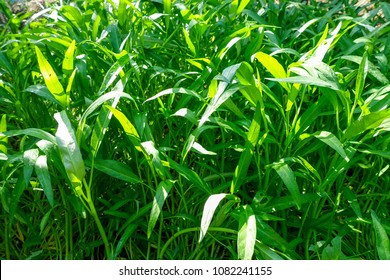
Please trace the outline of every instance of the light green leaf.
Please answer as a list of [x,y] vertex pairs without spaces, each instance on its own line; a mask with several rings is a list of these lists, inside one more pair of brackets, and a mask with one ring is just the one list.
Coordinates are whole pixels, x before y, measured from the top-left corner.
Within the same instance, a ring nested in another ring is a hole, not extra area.
[[127,64],[128,64],[130,60],[130,56],[129,55],[125,55],[121,57],[110,67],[110,68],[106,73],[104,77],[103,81],[98,91],[97,95],[99,96],[103,94],[114,82],[123,70],[123,67]]
[[183,26],[183,31],[184,37],[188,47],[191,52],[193,56],[196,56],[196,50],[194,44],[193,44],[189,35],[186,29]]
[[201,222],[201,227],[200,232],[199,243],[202,241],[206,234],[212,219],[215,211],[221,200],[226,197],[227,193],[223,193],[219,194],[214,194],[209,197],[206,202],[204,206]]
[[341,90],[338,84],[335,82],[331,80],[323,80],[319,78],[311,76],[292,76],[294,77],[284,78],[266,78],[269,80],[277,81],[281,83],[282,83],[305,84],[310,85],[328,88],[338,91],[339,90]]
[[363,104],[363,100],[361,99],[361,95],[362,95],[365,83],[365,81],[368,71],[368,54],[369,53],[365,52],[362,58],[362,60],[359,66],[359,68],[356,79],[355,95],[359,105],[362,105]]
[[342,144],[336,136],[329,132],[325,131],[320,131],[313,134],[316,138],[320,140],[329,146],[342,156],[346,161],[349,161],[349,159],[346,154],[342,145]]
[[178,111],[171,115],[172,116],[180,116],[185,118],[191,122],[194,123],[198,122],[197,121],[196,114],[192,111],[186,108],[182,108],[178,110]]
[[[0,152],[7,154],[7,148],[6,144],[8,143],[8,138],[5,136],[0,136]],[[5,114],[3,114],[1,118],[0,125],[0,133],[6,131],[7,129],[7,121],[6,119],[7,115]]]
[[137,131],[133,125],[127,118],[123,113],[114,108],[110,106],[106,106],[113,114],[115,118],[119,121],[123,128],[130,141],[131,141],[137,150],[141,152],[145,152],[141,145],[141,142],[140,137]]
[[390,118],[390,108],[380,111],[371,113],[367,115],[365,115],[361,117],[357,120],[353,122],[352,123],[346,130],[344,134],[344,140],[348,140],[370,129],[375,129],[379,127],[382,123],[385,120]]
[[60,83],[56,74],[51,66],[42,53],[39,48],[35,46],[35,49],[37,57],[40,70],[41,73],[44,79],[45,83],[47,87],[50,92],[59,103],[64,107],[66,107],[69,103],[69,96],[65,93],[61,83]]
[[62,69],[65,74],[68,74],[72,72],[74,68],[74,59],[75,45],[76,43],[74,39],[65,53],[65,56],[62,65]]
[[153,141],[146,141],[141,143],[141,145],[143,149],[147,155],[147,160],[152,163],[152,164],[154,168],[161,178],[165,179],[167,176],[166,170],[165,169],[160,158],[160,152],[157,150]]
[[253,255],[256,238],[256,221],[254,213],[252,209],[249,205],[244,205],[241,209],[239,220],[239,230],[237,240],[238,257],[242,260],[251,260]]
[[184,88],[170,88],[172,89],[167,89],[160,92],[144,101],[144,103],[148,102],[155,99],[159,98],[165,95],[175,94],[177,93],[189,95],[197,98],[198,100],[203,101],[203,99],[199,94],[194,91]]
[[[367,70],[370,75],[381,83],[386,85],[390,83],[390,82],[388,79],[381,71],[376,65],[369,61],[366,61],[368,68]],[[341,59],[343,59],[354,62],[359,65],[361,65],[364,58],[365,57],[360,56],[356,56],[348,55],[346,56],[342,56]]]
[[192,149],[199,153],[199,154],[210,155],[218,155],[214,152],[206,150],[202,145],[201,146],[198,142],[194,142],[192,145]]
[[58,127],[56,133],[56,140],[61,156],[65,169],[69,179],[74,187],[81,187],[81,183],[85,175],[85,171],[84,162],[72,127],[69,119],[67,116],[65,110],[55,114],[54,117],[58,124]]
[[148,225],[147,234],[147,238],[149,239],[151,235],[157,221],[158,217],[160,214],[162,210],[163,205],[174,183],[174,181],[170,180],[161,181],[157,188],[155,197],[154,197]]
[[[134,99],[128,94],[124,92],[118,91],[111,91],[101,96],[94,101],[84,112],[79,122],[76,133],[77,141],[80,142],[85,128],[85,124],[88,117],[93,113],[103,104],[108,101],[112,99],[116,100],[120,98],[125,98],[130,100],[134,102]],[[113,104],[115,104],[114,101]]]
[[[286,78],[287,76],[286,72],[281,64],[273,57],[267,54],[262,52],[259,52],[254,55],[259,62],[276,78]],[[290,91],[290,86],[286,83],[281,80],[279,80],[282,87],[288,91]]]

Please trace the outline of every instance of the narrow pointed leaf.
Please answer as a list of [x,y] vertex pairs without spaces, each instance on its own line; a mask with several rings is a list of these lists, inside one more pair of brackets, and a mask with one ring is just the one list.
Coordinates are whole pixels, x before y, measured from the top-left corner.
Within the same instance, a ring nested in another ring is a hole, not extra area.
[[329,132],[325,131],[315,132],[314,135],[315,137],[323,142],[333,149],[338,153],[347,161],[349,161],[349,159],[346,154],[343,147],[341,142],[340,141],[336,136]]
[[[256,59],[272,74],[274,78],[286,78],[287,76],[286,72],[281,64],[273,57],[267,54],[262,52],[259,52],[255,54]],[[288,91],[290,90],[290,86],[286,83],[282,81],[281,83],[280,83],[282,87]]]
[[375,129],[379,127],[382,123],[385,120],[390,118],[390,109],[386,109],[381,111],[371,113],[363,116],[357,120],[353,122],[352,123],[346,130],[344,134],[345,141],[346,140],[348,140],[355,136],[357,136],[367,130],[371,129]]
[[244,260],[251,260],[254,252],[254,248],[256,240],[256,221],[254,213],[252,209],[249,205],[244,205],[241,210],[239,221],[239,230],[237,239],[238,255],[239,259]]
[[220,194],[215,194],[210,196],[207,200],[204,206],[203,213],[201,221],[201,227],[200,232],[199,243],[202,241],[206,234],[212,219],[215,211],[221,200],[226,197],[227,193],[222,193]]
[[94,162],[94,168],[114,178],[115,178],[131,183],[137,183],[141,182],[141,180],[138,176],[134,174],[130,167],[125,164],[115,160],[108,160],[96,159]]
[[163,205],[174,183],[174,181],[169,180],[165,180],[160,183],[157,188],[155,197],[154,197],[148,225],[147,236],[149,240],[156,223],[159,216],[162,210]]
[[64,73],[68,74],[72,72],[74,68],[74,59],[75,45],[76,43],[74,39],[65,53],[65,56],[62,65],[62,69]]
[[40,70],[41,73],[44,79],[45,83],[47,87],[50,92],[59,103],[64,107],[68,106],[69,100],[69,96],[65,94],[64,90],[55,72],[38,47],[35,47],[35,49],[37,57]]
[[85,171],[84,162],[72,127],[69,119],[67,116],[65,111],[61,111],[63,112],[56,113],[54,117],[58,124],[58,127],[56,133],[56,139],[57,143],[66,172],[71,182],[76,185],[80,185],[85,175]]
[[53,208],[54,204],[54,200],[52,187],[50,175],[47,164],[47,159],[46,155],[43,155],[39,156],[35,164],[35,171],[37,175],[39,181],[42,187],[46,197]]
[[280,163],[282,164],[277,164],[273,166],[273,167],[280,177],[284,183],[291,194],[294,201],[298,208],[299,210],[301,206],[300,198],[299,194],[300,194],[299,188],[293,171],[291,169],[286,163]]
[[379,259],[384,260],[390,260],[390,243],[389,238],[384,228],[380,222],[378,217],[374,210],[371,210],[371,215],[373,223],[373,225],[376,237],[376,246],[379,258]]

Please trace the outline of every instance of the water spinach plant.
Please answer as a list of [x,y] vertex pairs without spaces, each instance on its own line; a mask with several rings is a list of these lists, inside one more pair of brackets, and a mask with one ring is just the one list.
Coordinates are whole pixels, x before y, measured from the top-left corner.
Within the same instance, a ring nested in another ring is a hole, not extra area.
[[390,4],[373,0],[371,6],[356,6],[356,1],[285,1],[247,0],[201,1],[157,0],[151,1],[109,0],[63,1],[34,14],[13,15],[2,2],[0,6],[9,21],[0,26],[0,258],[5,259],[381,259],[390,259],[390,175],[390,85]]

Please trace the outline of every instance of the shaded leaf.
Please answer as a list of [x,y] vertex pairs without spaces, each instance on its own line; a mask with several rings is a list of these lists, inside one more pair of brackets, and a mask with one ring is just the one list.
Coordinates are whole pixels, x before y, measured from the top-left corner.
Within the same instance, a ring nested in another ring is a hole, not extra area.
[[371,216],[376,237],[376,246],[379,258],[379,259],[384,260],[390,260],[390,243],[389,238],[385,230],[380,222],[378,217],[374,210],[371,210]]
[[47,164],[47,159],[46,155],[42,155],[37,158],[35,165],[35,171],[37,175],[38,179],[49,202],[52,207],[54,206],[54,200],[52,187],[50,175]]

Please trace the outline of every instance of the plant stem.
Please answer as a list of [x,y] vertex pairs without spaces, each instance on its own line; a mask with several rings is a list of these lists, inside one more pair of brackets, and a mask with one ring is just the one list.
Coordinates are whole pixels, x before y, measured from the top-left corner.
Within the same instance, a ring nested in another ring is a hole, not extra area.
[[103,241],[105,248],[107,260],[112,258],[112,256],[110,248],[106,234],[102,225],[99,218],[94,205],[92,201],[90,200],[88,203],[90,210],[90,212],[94,219],[99,231]]

